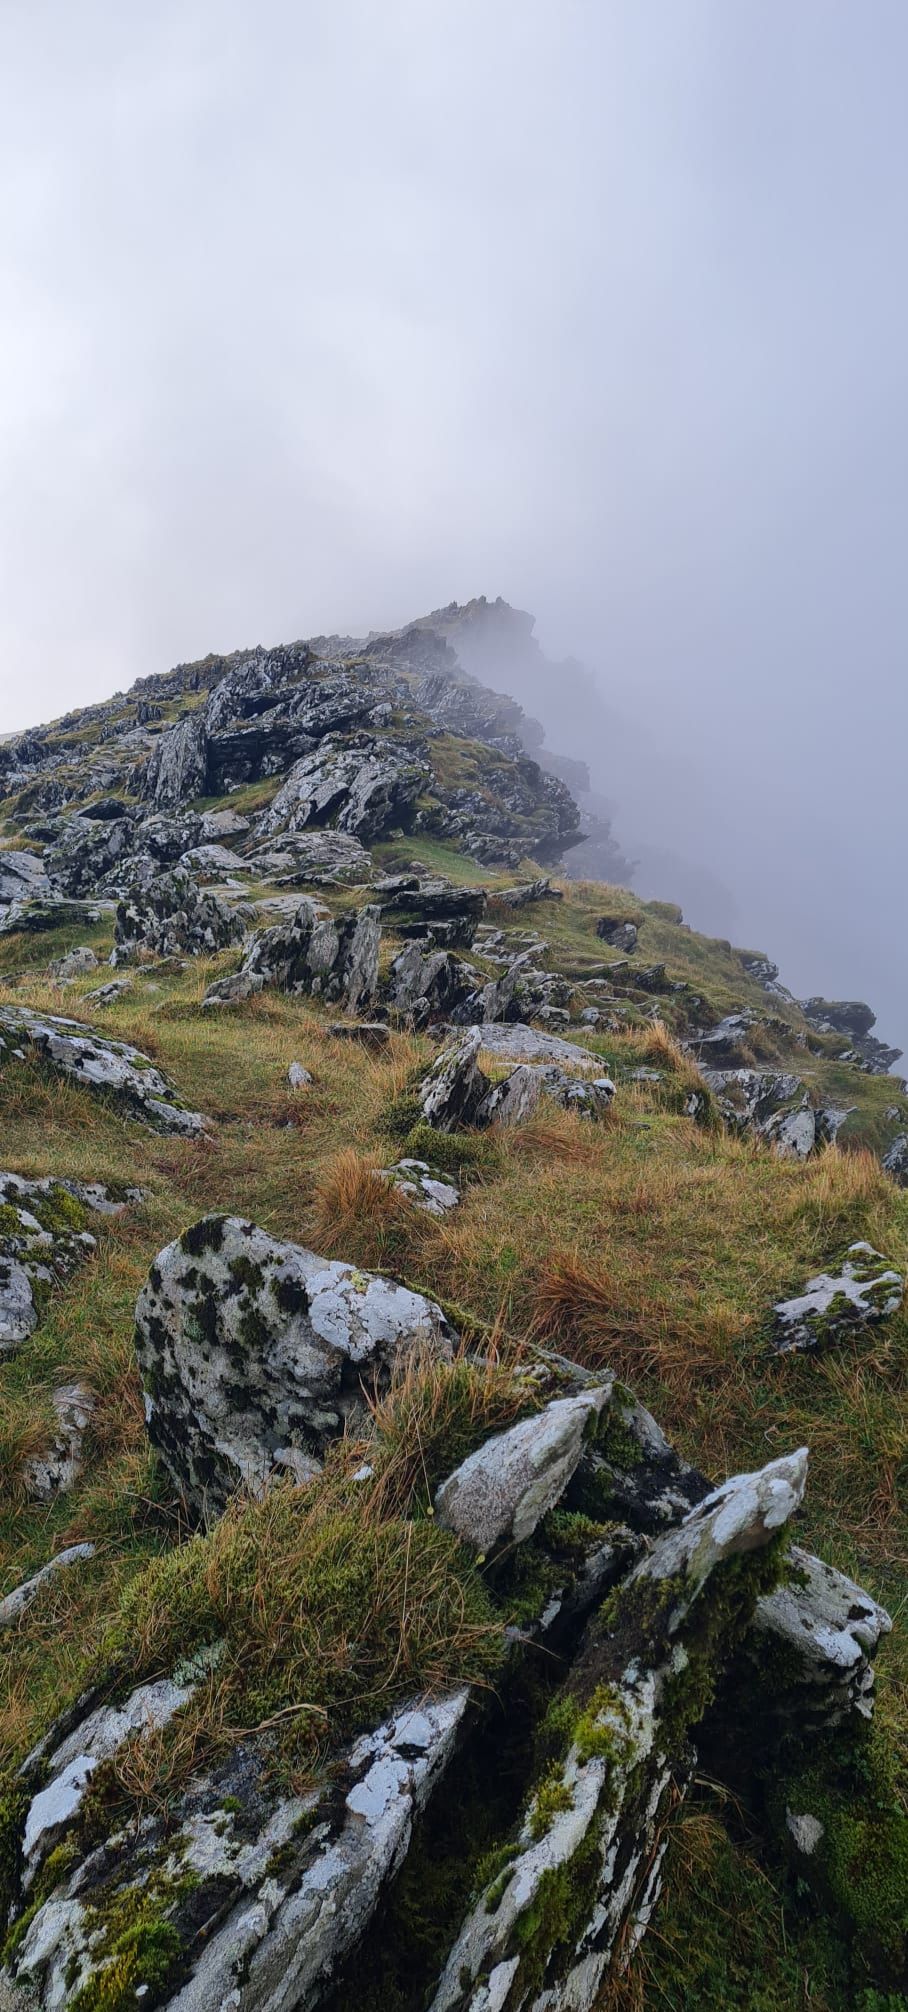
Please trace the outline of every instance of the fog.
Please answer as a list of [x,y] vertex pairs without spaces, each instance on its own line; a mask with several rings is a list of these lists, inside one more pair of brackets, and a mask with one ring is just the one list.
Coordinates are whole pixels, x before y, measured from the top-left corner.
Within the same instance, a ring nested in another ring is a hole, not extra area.
[[0,18],[0,731],[35,723],[206,649],[396,624],[453,598],[498,594],[535,612],[544,649],[583,658],[603,692],[601,744],[583,749],[615,807],[617,836],[701,863],[734,894],[736,937],[775,956],[794,989],[870,997],[884,1036],[908,1042],[908,951],[904,924],[906,727],[906,219],[908,15],[901,0],[851,8],[812,0],[431,0],[162,0],[140,10],[104,0],[6,0]]

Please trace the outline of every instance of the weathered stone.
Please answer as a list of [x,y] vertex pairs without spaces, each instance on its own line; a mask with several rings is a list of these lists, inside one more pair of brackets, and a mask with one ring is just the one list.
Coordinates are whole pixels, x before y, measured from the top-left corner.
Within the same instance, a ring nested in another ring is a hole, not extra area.
[[270,984],[289,992],[311,992],[331,1001],[341,1000],[353,1012],[373,997],[377,986],[380,928],[378,908],[371,906],[333,918],[307,899],[301,900],[290,922],[278,924],[253,938],[237,974],[210,987],[204,1003],[224,1003]]
[[903,1132],[890,1142],[882,1158],[882,1165],[895,1181],[904,1186],[908,1186],[908,1133]]
[[435,1176],[427,1162],[406,1157],[393,1166],[380,1170],[380,1178],[388,1182],[401,1196],[423,1212],[436,1217],[444,1216],[458,1206],[461,1198],[459,1188],[452,1182]]
[[[788,1576],[782,1584],[759,1601],[744,1652],[758,1673],[770,1670],[761,1687],[762,1707],[787,1731],[795,1729],[801,1741],[812,1733],[848,1723],[854,1713],[867,1720],[872,1716],[874,1677],[872,1661],[882,1638],[893,1626],[888,1612],[847,1576],[793,1545],[788,1557]],[[785,1682],[772,1681],[771,1645],[785,1647]]]
[[237,1485],[257,1490],[281,1467],[299,1473],[301,1459],[309,1471],[328,1440],[364,1417],[364,1388],[382,1389],[394,1365],[419,1348],[449,1358],[453,1336],[439,1308],[432,1302],[385,1279],[319,1257],[297,1245],[277,1242],[252,1224],[235,1217],[203,1218],[157,1257],[136,1308],[136,1349],[144,1386],[148,1435],[196,1517],[216,1512]]
[[116,907],[115,943],[119,955],[141,953],[167,958],[185,952],[195,955],[212,955],[243,939],[246,925],[243,915],[208,890],[202,890],[190,872],[181,866],[168,873],[156,873],[148,886],[136,886]]
[[559,1500],[578,1465],[584,1445],[611,1396],[611,1380],[574,1396],[554,1401],[535,1415],[486,1441],[441,1485],[434,1498],[437,1521],[485,1555],[504,1542],[521,1543],[531,1536],[542,1518]]
[[291,1061],[287,1071],[287,1079],[288,1087],[293,1090],[303,1089],[312,1085],[313,1078],[310,1072],[297,1061]]
[[32,1499],[48,1503],[71,1488],[83,1469],[82,1445],[97,1402],[86,1384],[77,1383],[59,1387],[51,1394],[55,1417],[54,1436],[42,1454],[32,1456],[24,1463],[22,1474],[26,1492]]
[[491,897],[495,904],[515,909],[544,900],[559,901],[563,899],[563,891],[552,886],[548,878],[541,878],[534,881],[500,889],[494,889]]
[[[13,1352],[38,1326],[42,1306],[51,1288],[65,1280],[96,1249],[96,1238],[86,1226],[93,1217],[119,1212],[127,1202],[114,1199],[99,1185],[49,1179],[31,1181],[10,1172],[0,1172],[0,1205],[4,1222],[0,1231],[0,1356]],[[126,1199],[134,1199],[140,1191],[132,1190]]]
[[283,833],[277,838],[256,848],[246,863],[262,876],[267,875],[279,884],[307,883],[317,885],[365,884],[373,878],[372,858],[358,839],[348,832],[331,829],[311,828],[301,832]]
[[615,1093],[615,1086],[610,1078],[603,1076],[592,1079],[570,1075],[553,1064],[523,1064],[518,1065],[506,1080],[493,1086],[482,1100],[475,1114],[474,1122],[480,1125],[493,1124],[510,1127],[526,1122],[534,1113],[542,1097],[546,1096],[566,1110],[574,1110],[584,1117],[601,1118],[609,1108]]
[[286,829],[294,831],[330,821],[368,843],[402,822],[429,778],[428,768],[415,756],[411,747],[358,734],[345,742],[331,735],[296,763],[259,824],[263,835]]
[[801,1105],[793,1110],[780,1112],[767,1120],[761,1127],[762,1136],[775,1147],[781,1158],[806,1159],[814,1149],[817,1142],[816,1114],[805,1095]]
[[351,1021],[331,1022],[327,1030],[330,1038],[355,1042],[375,1052],[381,1052],[390,1045],[390,1031],[386,1023],[378,1021],[365,1022]]
[[477,1059],[482,1043],[482,1030],[474,1028],[456,1043],[444,1049],[422,1082],[417,1093],[423,1117],[438,1130],[445,1132],[474,1121],[477,1110],[491,1087],[489,1079],[479,1067]]
[[85,995],[85,1004],[89,1003],[105,1008],[114,1004],[132,988],[133,980],[127,975],[108,982]]
[[95,1555],[96,1547],[94,1543],[84,1542],[64,1549],[55,1555],[29,1579],[0,1600],[0,1629],[17,1624],[45,1584],[59,1572],[75,1564],[88,1561]]
[[624,954],[634,953],[637,945],[638,933],[637,924],[626,918],[605,916],[598,919],[596,926],[596,935]]
[[68,984],[75,978],[96,968],[98,964],[97,955],[90,946],[84,945],[74,948],[60,959],[53,961],[50,967],[51,974],[60,985]]
[[138,1050],[126,1043],[110,1040],[81,1023],[56,1016],[41,1015],[25,1007],[0,1007],[0,1070],[3,1066],[10,1046],[17,1045],[77,1085],[99,1096],[108,1097],[128,1114],[160,1131],[196,1137],[205,1130],[204,1116],[184,1108],[166,1077]]
[[851,1244],[838,1272],[822,1273],[809,1280],[803,1294],[774,1304],[774,1343],[779,1352],[804,1351],[825,1347],[897,1311],[902,1302],[905,1284],[900,1273],[866,1241]]
[[[802,1452],[726,1482],[653,1546],[590,1628],[565,1685],[565,1701],[588,1715],[558,1766],[555,1801],[551,1769],[527,1802],[503,1864],[464,1920],[431,2003],[431,2012],[539,2012],[591,2012],[619,1937],[625,1933],[624,1953],[633,1948],[658,1889],[660,1855],[654,1848],[675,1767],[684,1766],[685,1722],[668,1727],[674,1680],[695,1658],[711,1657],[704,1678],[718,1678],[740,1611],[723,1618],[710,1577],[727,1559],[761,1549],[782,1529],[801,1501],[807,1456]],[[564,1942],[557,1914],[544,1909],[543,1895],[554,1880],[573,1891],[570,1942]],[[712,1623],[703,1648],[704,1612],[712,1609]],[[742,1586],[738,1606],[746,1615],[749,1597]],[[576,1900],[589,1895],[578,1920]],[[651,1618],[657,1604],[660,1618],[655,1630]]]
[[387,997],[392,1007],[421,1027],[432,1016],[447,1016],[471,989],[471,981],[460,961],[445,950],[439,949],[425,954],[418,940],[413,940],[393,960],[389,973]]
[[602,1058],[591,1051],[562,1037],[516,1021],[504,1023],[486,1022],[471,1031],[481,1034],[481,1046],[491,1054],[518,1062],[535,1062],[564,1064],[588,1074],[602,1074]]
[[25,849],[2,847],[0,851],[0,904],[15,903],[36,897],[46,897],[50,892],[50,883],[42,858]]

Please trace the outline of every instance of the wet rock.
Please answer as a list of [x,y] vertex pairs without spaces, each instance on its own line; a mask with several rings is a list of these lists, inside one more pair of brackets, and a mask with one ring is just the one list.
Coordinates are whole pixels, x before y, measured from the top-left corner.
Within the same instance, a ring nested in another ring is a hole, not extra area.
[[206,1129],[204,1116],[184,1108],[166,1077],[139,1051],[129,1044],[108,1039],[80,1022],[51,1015],[42,1015],[24,1007],[0,1007],[0,1072],[15,1047],[27,1052],[74,1084],[100,1096],[107,1097],[130,1115],[158,1130],[196,1138]]
[[405,1158],[391,1166],[380,1170],[380,1178],[388,1182],[396,1192],[428,1215],[442,1217],[458,1206],[461,1198],[459,1188],[451,1181],[442,1179],[433,1172],[429,1164],[417,1159]]
[[75,1564],[88,1561],[95,1555],[96,1547],[93,1543],[85,1542],[64,1549],[51,1558],[37,1573],[0,1600],[0,1630],[18,1623],[44,1585],[59,1572]]
[[232,998],[241,998],[264,986],[275,986],[287,992],[314,993],[330,1001],[341,1000],[353,1012],[373,997],[377,986],[380,933],[379,912],[373,905],[333,918],[306,898],[298,904],[293,918],[253,937],[238,973],[230,979],[215,982],[206,995],[205,1003],[224,1003]]
[[769,1144],[773,1145],[782,1157],[796,1159],[806,1159],[813,1151],[817,1143],[817,1125],[816,1114],[805,1095],[801,1104],[793,1110],[779,1112],[765,1121],[760,1128],[762,1135]]
[[28,1459],[23,1468],[23,1482],[30,1499],[48,1503],[71,1488],[83,1469],[82,1446],[95,1408],[96,1398],[85,1384],[76,1383],[59,1387],[53,1392],[52,1401],[55,1417],[54,1436],[45,1451]]
[[135,828],[131,820],[98,821],[77,813],[64,820],[54,844],[46,849],[45,866],[54,889],[70,897],[95,894],[107,879],[119,869],[136,844]]
[[435,1513],[439,1522],[485,1556],[504,1542],[521,1543],[531,1536],[544,1515],[559,1501],[578,1464],[585,1444],[612,1392],[611,1380],[576,1395],[551,1402],[539,1413],[484,1442],[441,1486],[435,1495]]
[[[431,2012],[553,2011],[556,2005],[591,2012],[619,1937],[624,1936],[624,1954],[642,1931],[658,1890],[661,1853],[655,1848],[674,1773],[683,1767],[684,1723],[667,1728],[676,1674],[697,1658],[706,1613],[712,1611],[711,1676],[718,1677],[737,1614],[724,1618],[710,1575],[727,1559],[763,1548],[795,1512],[803,1492],[807,1457],[801,1453],[772,1463],[757,1474],[736,1476],[694,1509],[677,1528],[658,1540],[589,1629],[564,1687],[565,1714],[574,1707],[579,1724],[566,1752],[526,1801],[501,1869],[466,1914],[431,2002]],[[570,1941],[564,1942],[557,1911],[545,1908],[544,1895],[554,1882],[572,1893]],[[658,1601],[661,1617],[658,1630],[647,1620]],[[738,1596],[745,1613],[749,1599],[743,1587]]]
[[854,1714],[866,1720],[872,1716],[874,1680],[872,1662],[882,1638],[892,1630],[891,1618],[884,1608],[850,1578],[794,1545],[788,1555],[787,1580],[759,1601],[744,1653],[751,1666],[762,1672],[773,1666],[773,1649],[785,1648],[785,1683],[761,1681],[762,1708],[784,1732],[796,1727],[802,1742],[813,1733],[850,1723]]
[[598,919],[596,925],[596,935],[623,954],[630,954],[636,950],[638,937],[638,926],[627,918],[605,916]]
[[453,1335],[436,1304],[385,1279],[317,1256],[295,1244],[278,1242],[240,1218],[213,1216],[204,1218],[157,1257],[136,1308],[136,1351],[143,1381],[148,1435],[195,1517],[216,1513],[237,1485],[258,1491],[273,1472],[285,1468],[303,1478],[312,1472],[327,1441],[364,1419],[364,1390],[383,1389],[394,1364],[419,1349],[450,1358]]
[[570,1075],[554,1064],[531,1064],[521,1063],[505,1081],[492,1086],[478,1107],[474,1122],[480,1125],[514,1126],[525,1122],[535,1111],[543,1095],[562,1107],[590,1118],[601,1118],[609,1108],[615,1093],[615,1086],[610,1078],[603,1076],[592,1079]]
[[127,1205],[98,1185],[49,1179],[29,1180],[10,1172],[0,1172],[0,1357],[13,1352],[33,1332],[52,1288],[66,1280],[96,1248],[96,1238],[89,1227],[100,1216],[119,1212]]
[[808,1281],[804,1294],[776,1303],[774,1310],[774,1344],[779,1352],[805,1351],[827,1346],[898,1311],[903,1299],[904,1282],[900,1273],[867,1242],[857,1242],[851,1245],[838,1271],[820,1274]]

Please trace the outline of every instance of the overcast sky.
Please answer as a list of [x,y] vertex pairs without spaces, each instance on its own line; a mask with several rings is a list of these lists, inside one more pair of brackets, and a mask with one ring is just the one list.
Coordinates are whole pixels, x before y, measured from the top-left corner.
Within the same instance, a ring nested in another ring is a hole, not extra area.
[[585,657],[640,738],[640,759],[596,760],[631,838],[642,837],[711,863],[737,894],[740,937],[772,951],[796,988],[870,996],[884,1032],[908,1042],[905,777],[908,754],[906,634],[908,38],[905,0],[483,0],[164,0],[141,9],[103,0],[3,0],[0,25],[0,730],[33,723],[207,649],[383,625],[484,590],[535,610],[544,647]]

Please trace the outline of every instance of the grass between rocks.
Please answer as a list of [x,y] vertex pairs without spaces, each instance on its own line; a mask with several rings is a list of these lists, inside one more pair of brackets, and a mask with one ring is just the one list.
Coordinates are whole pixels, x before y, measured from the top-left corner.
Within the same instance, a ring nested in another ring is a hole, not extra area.
[[[208,1208],[245,1213],[270,1232],[392,1275],[442,1300],[467,1334],[491,1332],[504,1358],[536,1336],[591,1365],[611,1365],[636,1390],[686,1456],[717,1477],[807,1442],[812,1465],[800,1537],[854,1575],[891,1608],[896,1628],[880,1659],[880,1738],[887,1754],[885,1786],[871,1789],[895,1814],[906,1809],[908,1550],[899,1499],[908,1448],[905,1312],[823,1357],[775,1357],[767,1345],[767,1310],[860,1235],[904,1269],[908,1260],[908,1200],[863,1151],[825,1152],[800,1166],[682,1115],[678,1090],[690,1065],[633,1007],[621,1032],[588,1037],[619,1086],[608,1124],[598,1127],[552,1109],[512,1135],[390,1139],[386,1115],[436,1053],[429,1038],[396,1034],[380,1057],[327,1035],[332,1010],[267,992],[228,1012],[202,1012],[203,990],[237,958],[133,970],[134,988],[103,1013],[80,1004],[104,971],[62,990],[46,979],[48,961],[79,940],[108,945],[105,927],[0,942],[0,998],[88,1019],[103,1032],[134,1042],[169,1074],[185,1102],[212,1117],[211,1135],[195,1144],[158,1136],[30,1062],[5,1062],[0,1079],[3,1166],[19,1173],[142,1183],[144,1202],[99,1227],[97,1254],[53,1297],[40,1329],[0,1370],[0,1595],[66,1543],[93,1539],[97,1558],[51,1582],[19,1626],[0,1636],[0,1744],[7,1766],[22,1755],[129,1620],[134,1642],[153,1642],[165,1593],[177,1599],[190,1557],[176,1504],[146,1452],[132,1342],[133,1305],[156,1251]],[[822,2012],[895,2012],[903,2000],[859,1977],[826,1915],[791,1885],[743,1810],[705,1783],[672,1821],[665,1901],[614,2002],[615,2012],[780,2011],[790,2005]],[[221,1588],[236,1568],[244,1585],[235,1628],[260,1628],[261,1683],[248,1708],[262,1715],[283,1710],[287,1656],[306,1650],[294,1546],[316,1507],[277,1489],[264,1510],[231,1512],[209,1557],[204,1634],[227,1622]],[[467,1421],[456,1392],[411,1386],[381,1424],[395,1455],[375,1484],[381,1540],[361,1515],[385,1609],[363,1666],[363,1699],[379,1713],[394,1631],[406,1506],[425,1497],[434,1443],[450,1459],[480,1419],[508,1422],[507,1379],[477,1394]],[[712,945],[622,891],[579,887],[559,902],[488,920],[545,936],[553,969],[611,960],[593,933],[598,912],[642,920],[640,954],[700,988],[716,1006],[768,1005],[726,945]],[[45,1507],[24,1499],[22,1462],[47,1442],[52,1388],[80,1378],[98,1397],[84,1474],[70,1494]],[[427,1592],[427,1628],[399,1673],[430,1684],[484,1670],[482,1585],[466,1576],[463,1640],[445,1634]],[[439,1222],[410,1209],[375,1174],[406,1149],[463,1181],[462,1207]],[[325,1498],[318,1540],[324,1597],[320,1657],[328,1653],[333,1576],[356,1549],[348,1511]],[[840,1070],[856,1145],[873,1140],[894,1084]],[[389,870],[415,857],[466,880],[491,877],[430,840],[376,848]],[[240,1723],[229,1649],[209,1728]],[[805,1048],[798,1067],[834,1095],[838,1064]],[[422,1524],[420,1566],[431,1589],[440,1533]],[[292,1059],[312,1071],[313,1087],[293,1094],[284,1083]],[[641,1062],[665,1071],[658,1084],[629,1081]],[[306,1701],[318,1703],[319,1669],[313,1668]],[[445,1557],[446,1587],[462,1568]],[[312,1740],[300,1730],[300,1766]]]

